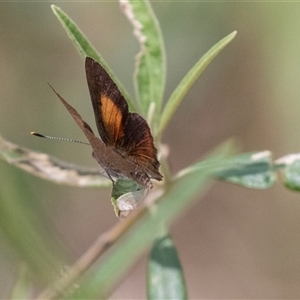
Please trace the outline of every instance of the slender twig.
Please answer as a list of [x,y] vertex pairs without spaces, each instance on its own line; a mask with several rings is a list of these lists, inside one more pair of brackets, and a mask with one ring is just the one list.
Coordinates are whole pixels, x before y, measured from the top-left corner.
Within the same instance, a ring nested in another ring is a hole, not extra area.
[[157,191],[157,193],[151,193],[151,197],[145,200],[136,211],[132,212],[126,219],[118,223],[113,227],[109,230],[98,237],[96,241],[90,247],[68,270],[59,280],[50,287],[40,293],[35,300],[56,299],[61,298],[68,290],[74,284],[81,278],[98,259],[126,233],[147,213],[150,205],[161,193],[161,191]]

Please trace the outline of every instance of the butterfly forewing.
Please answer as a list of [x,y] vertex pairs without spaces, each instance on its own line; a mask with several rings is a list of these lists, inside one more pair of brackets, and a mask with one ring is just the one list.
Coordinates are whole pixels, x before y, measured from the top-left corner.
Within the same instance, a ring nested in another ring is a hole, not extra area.
[[114,146],[117,141],[124,136],[123,127],[124,127],[128,112],[128,106],[126,101],[117,87],[110,77],[100,64],[87,56],[85,67],[87,80],[95,117],[96,123],[100,136],[104,143],[110,146]]

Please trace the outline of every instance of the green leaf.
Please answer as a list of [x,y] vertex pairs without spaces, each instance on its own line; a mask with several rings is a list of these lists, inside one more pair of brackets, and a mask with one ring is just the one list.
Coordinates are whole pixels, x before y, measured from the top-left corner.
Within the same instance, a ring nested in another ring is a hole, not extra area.
[[129,106],[131,110],[135,110],[135,106],[131,99],[130,95],[122,84],[114,74],[110,67],[108,65],[100,54],[96,51],[94,47],[88,39],[83,33],[72,19],[58,7],[54,5],[51,5],[52,10],[66,31],[69,37],[78,51],[81,56],[84,57],[88,56],[99,62],[103,68],[107,71],[114,81],[127,101]]
[[72,299],[93,298],[101,297],[106,298],[111,289],[121,276],[133,263],[149,245],[155,239],[163,224],[167,227],[196,200],[200,198],[200,193],[203,193],[207,189],[211,176],[215,171],[216,167],[221,166],[228,151],[228,145],[223,145],[219,150],[218,155],[209,159],[209,163],[200,168],[195,172],[183,176],[175,181],[156,202],[157,206],[151,208],[152,214],[148,213],[141,218],[124,236],[105,254],[101,258],[95,266],[96,271],[86,281],[81,284],[81,288],[71,296]]
[[164,109],[161,117],[159,131],[160,135],[165,128],[178,107],[187,93],[198,78],[210,63],[217,55],[235,36],[237,32],[235,31],[230,34],[221,40],[210,49],[196,64],[186,75],[181,81],[170,97]]
[[116,216],[122,219],[128,215],[130,211],[137,209],[137,204],[145,197],[146,193],[146,189],[142,187],[134,181],[127,179],[118,179],[113,185],[111,200]]
[[54,13],[66,31],[69,37],[75,46],[81,56],[84,58],[87,56],[94,58],[96,60],[104,66],[107,67],[107,65],[103,59],[96,50],[91,43],[87,38],[77,26],[75,22],[65,13],[58,7],[54,5],[50,5]]
[[167,235],[154,241],[153,248],[152,248],[148,263],[147,288],[148,299],[179,299],[187,299],[187,292],[183,272],[180,261],[178,256],[177,251],[170,236]]
[[137,100],[140,105],[142,115],[147,118],[150,123],[152,123],[152,116],[147,115],[150,109],[153,116],[153,124],[156,125],[159,119],[165,85],[166,68],[165,51],[161,30],[158,22],[153,12],[149,2],[145,0],[139,1],[129,0],[127,1],[120,1],[122,10],[134,27],[134,33],[140,44],[140,51],[136,57],[135,85]]
[[281,158],[276,161],[276,164],[281,167],[282,171],[281,170],[283,181],[286,187],[294,191],[300,191],[300,154],[291,154]]
[[[261,152],[256,152],[240,154],[229,159],[215,172],[214,177],[221,180],[240,185],[244,187],[255,189],[265,189],[269,188],[274,185],[277,179],[276,172],[280,166],[274,165],[272,161],[272,157],[271,152],[267,151]],[[201,168],[209,162],[206,161],[202,161],[182,170],[178,173],[176,177],[179,178],[184,175],[195,172],[200,168]]]
[[276,170],[273,165],[271,152],[267,151],[261,152],[245,153],[234,157],[227,162],[216,174],[216,178],[229,182],[240,185],[244,187],[255,189],[264,189],[269,188],[274,185],[277,179]]

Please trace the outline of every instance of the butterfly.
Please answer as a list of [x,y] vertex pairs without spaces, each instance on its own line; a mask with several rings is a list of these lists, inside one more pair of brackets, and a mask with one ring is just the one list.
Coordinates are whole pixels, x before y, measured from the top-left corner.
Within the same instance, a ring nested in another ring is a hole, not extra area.
[[124,97],[110,76],[100,64],[90,57],[86,57],[85,64],[85,71],[96,123],[100,138],[96,136],[91,128],[82,118],[77,111],[50,86],[69,112],[88,140],[93,150],[92,155],[113,182],[113,178],[127,178],[131,179],[147,189],[151,189],[153,186],[151,179],[161,181],[163,177],[159,171],[160,164],[157,158],[157,152],[150,129],[146,121],[139,114],[135,113],[129,112],[128,105]]

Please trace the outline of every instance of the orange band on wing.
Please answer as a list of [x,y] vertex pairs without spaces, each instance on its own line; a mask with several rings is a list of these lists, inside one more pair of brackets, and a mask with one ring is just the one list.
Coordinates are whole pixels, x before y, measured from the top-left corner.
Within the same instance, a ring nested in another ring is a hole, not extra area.
[[114,103],[112,99],[106,96],[102,95],[100,98],[100,110],[103,122],[103,124],[107,133],[109,137],[109,141],[114,144],[115,144],[118,139],[123,137],[124,134],[122,124],[122,113],[119,107]]

